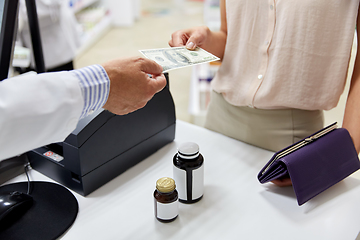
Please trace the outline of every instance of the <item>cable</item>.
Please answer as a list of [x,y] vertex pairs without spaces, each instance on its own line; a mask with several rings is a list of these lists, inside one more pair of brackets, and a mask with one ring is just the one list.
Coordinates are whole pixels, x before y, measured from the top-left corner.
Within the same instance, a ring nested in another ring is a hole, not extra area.
[[28,173],[28,168],[30,167],[30,163],[28,161],[24,166],[25,173],[28,181],[28,185],[27,194],[30,194],[30,181]]

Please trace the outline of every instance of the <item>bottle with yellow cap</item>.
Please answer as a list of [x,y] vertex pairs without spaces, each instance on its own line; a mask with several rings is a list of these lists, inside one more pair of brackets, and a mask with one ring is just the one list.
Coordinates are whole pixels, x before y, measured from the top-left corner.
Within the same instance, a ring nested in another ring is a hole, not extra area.
[[154,192],[154,197],[155,217],[161,222],[170,222],[176,219],[178,215],[179,209],[178,193],[176,189],[175,181],[171,178],[167,177],[164,177],[157,180],[156,185],[156,189]]

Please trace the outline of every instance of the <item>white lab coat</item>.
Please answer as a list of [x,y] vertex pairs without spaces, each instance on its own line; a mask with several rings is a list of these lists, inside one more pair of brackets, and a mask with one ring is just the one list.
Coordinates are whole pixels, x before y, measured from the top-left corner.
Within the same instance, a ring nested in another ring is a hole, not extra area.
[[[60,66],[73,60],[77,51],[81,44],[81,40],[80,36],[81,28],[77,21],[73,12],[67,0],[36,0],[36,5],[39,23],[44,59],[46,69],[49,69]],[[28,48],[32,49],[31,38],[28,23],[25,0],[20,0],[18,44]],[[32,67],[34,67],[34,62],[32,58]]]
[[61,142],[75,129],[83,108],[84,104],[79,81],[75,75],[69,72],[64,72],[37,74],[32,72],[2,81],[0,83],[0,160],[15,156],[41,146],[56,142]]

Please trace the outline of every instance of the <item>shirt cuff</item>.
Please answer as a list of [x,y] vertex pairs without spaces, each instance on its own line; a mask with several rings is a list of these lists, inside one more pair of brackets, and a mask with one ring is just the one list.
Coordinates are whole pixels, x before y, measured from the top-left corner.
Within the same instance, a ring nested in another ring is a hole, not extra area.
[[102,107],[106,102],[108,98],[110,86],[110,80],[104,68],[100,65],[90,65],[90,66],[70,71],[72,73],[79,79],[82,94],[84,101],[84,106],[80,118],[83,118],[91,114],[95,111]]

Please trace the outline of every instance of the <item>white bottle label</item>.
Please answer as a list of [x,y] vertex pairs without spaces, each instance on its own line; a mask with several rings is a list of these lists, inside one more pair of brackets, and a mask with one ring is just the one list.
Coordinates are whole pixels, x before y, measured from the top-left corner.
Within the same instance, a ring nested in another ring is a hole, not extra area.
[[201,197],[203,195],[204,191],[204,165],[201,166],[201,167],[192,171],[193,180],[192,183],[192,199],[196,199]]
[[176,188],[177,192],[178,190],[178,195],[179,199],[186,200],[187,200],[187,196],[186,177],[186,171],[182,169],[180,169],[175,166],[173,166],[173,178],[175,182]]
[[191,196],[192,194],[192,199],[188,199],[187,194],[188,194],[187,183],[187,178],[186,171],[175,166],[173,166],[173,179],[175,180],[176,188],[178,192],[179,199],[186,200],[186,201],[193,200],[199,198],[203,195],[204,189],[204,165],[202,165],[202,166],[194,170],[192,170],[192,177],[191,181],[192,191]]
[[179,207],[179,202],[177,199],[175,202],[169,203],[164,204],[164,203],[157,202],[155,198],[157,208],[156,206],[157,211],[156,214],[157,218],[164,220],[169,220],[174,218],[178,215]]

